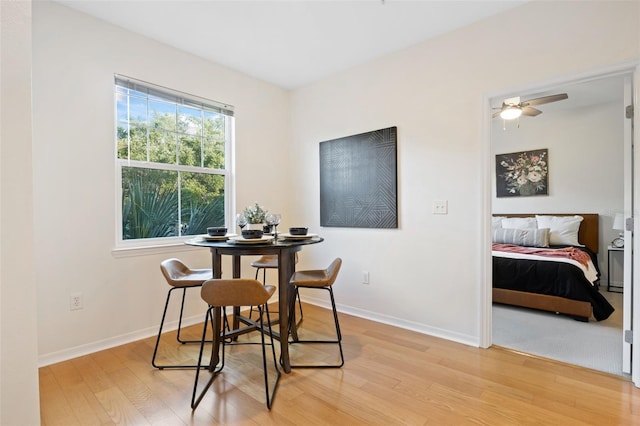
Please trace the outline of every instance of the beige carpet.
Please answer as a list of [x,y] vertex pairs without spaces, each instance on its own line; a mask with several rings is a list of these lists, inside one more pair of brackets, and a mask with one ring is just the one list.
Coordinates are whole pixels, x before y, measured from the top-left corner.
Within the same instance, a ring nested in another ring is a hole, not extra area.
[[619,293],[611,293],[602,288],[602,293],[617,310],[606,320],[598,322],[592,319],[587,323],[577,321],[569,317],[541,311],[498,304],[493,304],[493,344],[504,347],[609,373],[623,375],[622,368],[622,311],[623,295]]

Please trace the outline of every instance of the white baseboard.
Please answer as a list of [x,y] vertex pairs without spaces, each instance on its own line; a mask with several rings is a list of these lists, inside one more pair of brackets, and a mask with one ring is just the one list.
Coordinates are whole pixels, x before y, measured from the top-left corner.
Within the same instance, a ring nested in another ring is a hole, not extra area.
[[[154,326],[146,329],[136,331],[107,339],[101,340],[59,351],[41,355],[38,358],[38,367],[42,367],[86,355],[125,344],[157,335],[158,331],[158,326]],[[185,327],[203,322],[203,315],[200,314],[195,316],[183,318],[182,326]],[[165,323],[163,331],[170,331],[177,330],[178,324],[178,320]],[[152,362],[150,357],[149,362]]]
[[[478,337],[449,331],[434,327],[430,327],[423,324],[345,305],[337,304],[337,310],[342,313],[393,326],[444,339],[472,346],[479,347],[479,341]],[[97,341],[63,350],[38,356],[38,366],[42,367],[93,353],[157,335],[158,329],[157,326]],[[330,304],[325,300],[305,295],[305,302],[331,310]],[[183,318],[183,326],[185,327],[197,324],[202,322],[203,316],[200,314],[192,317]],[[165,323],[164,331],[172,331],[178,328],[178,320]]]
[[[347,314],[373,321],[417,332],[423,334],[445,339],[467,345],[477,347],[481,346],[478,337],[449,331],[434,327],[426,326],[423,324],[395,317],[336,303],[336,308],[338,312]],[[313,297],[308,295],[304,295],[304,302],[328,309],[331,309],[330,303],[324,299]]]

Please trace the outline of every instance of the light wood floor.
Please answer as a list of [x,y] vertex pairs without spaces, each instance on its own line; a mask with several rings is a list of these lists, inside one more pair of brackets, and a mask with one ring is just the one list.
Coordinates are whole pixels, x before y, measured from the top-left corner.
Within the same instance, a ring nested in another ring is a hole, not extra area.
[[[247,425],[333,424],[338,425],[467,425],[621,425],[640,424],[640,391],[624,378],[516,353],[501,348],[479,349],[346,315],[340,315],[346,362],[342,369],[298,369],[283,375],[271,411],[266,410],[258,346],[236,346],[229,350],[225,369],[210,389],[198,409],[192,412],[190,405],[194,370],[156,370],[150,364],[155,339],[151,338],[46,367],[40,369],[41,418],[44,425],[147,424],[180,425],[242,424]],[[161,356],[171,360],[195,359],[199,345],[178,345],[173,333],[167,333]],[[331,320],[329,311],[305,304],[303,326],[319,330]],[[335,352],[332,346],[316,348],[305,346],[303,351],[294,347],[292,355],[333,359]],[[201,328],[191,327],[188,333],[198,339]]]

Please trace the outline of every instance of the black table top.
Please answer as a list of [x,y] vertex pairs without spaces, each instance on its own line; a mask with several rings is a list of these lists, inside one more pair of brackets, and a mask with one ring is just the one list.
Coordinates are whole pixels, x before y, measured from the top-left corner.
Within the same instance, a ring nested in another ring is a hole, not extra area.
[[202,236],[185,241],[185,244],[196,246],[219,249],[245,251],[257,251],[262,252],[275,251],[279,251],[283,249],[299,247],[305,245],[316,244],[325,240],[317,235],[307,239],[286,239],[279,236],[276,240],[270,240],[263,243],[244,243],[231,240],[222,241],[218,240],[205,240]]

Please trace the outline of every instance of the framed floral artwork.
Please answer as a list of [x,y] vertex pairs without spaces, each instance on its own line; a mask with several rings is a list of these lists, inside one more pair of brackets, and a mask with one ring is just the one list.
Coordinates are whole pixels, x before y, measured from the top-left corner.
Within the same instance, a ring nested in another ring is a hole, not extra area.
[[519,152],[496,155],[496,189],[497,197],[531,196],[540,195],[548,195],[548,149],[540,149],[536,150]]

